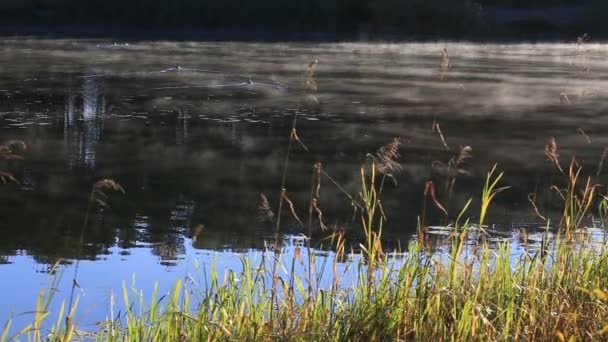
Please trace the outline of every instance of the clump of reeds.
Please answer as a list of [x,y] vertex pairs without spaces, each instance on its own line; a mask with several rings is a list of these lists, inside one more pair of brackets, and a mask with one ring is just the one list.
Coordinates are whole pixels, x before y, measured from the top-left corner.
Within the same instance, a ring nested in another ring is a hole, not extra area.
[[[392,260],[382,253],[378,240],[372,235],[372,244],[366,244],[358,269],[359,276],[346,285],[333,282],[328,289],[319,284],[308,289],[299,275],[291,272],[292,281],[277,277],[277,290],[281,292],[273,305],[267,296],[273,287],[264,275],[268,271],[263,263],[255,265],[246,257],[242,258],[243,269],[229,271],[221,276],[211,267],[209,288],[201,289],[196,284],[178,280],[169,294],[159,297],[157,286],[145,305],[144,295],[133,285],[124,285],[123,298],[125,309],[120,315],[104,322],[95,334],[95,339],[111,341],[138,341],[262,340],[371,341],[394,340],[432,341],[542,340],[555,338],[569,340],[604,340],[608,318],[608,309],[605,280],[608,276],[608,253],[558,240],[553,243],[550,259],[541,253],[526,253],[514,260],[509,243],[500,243],[492,249],[485,242],[473,253],[462,253],[466,247],[465,239],[455,239],[450,258],[442,260],[427,255],[416,241],[409,244],[404,259]],[[36,318],[33,324],[11,338],[29,337],[33,342],[49,338],[55,341],[67,341],[77,336],[77,330],[71,329],[71,334],[64,334],[59,321],[48,333],[42,333],[43,322],[51,316],[47,306],[47,296],[39,300]],[[368,209],[361,219],[380,216],[372,215],[377,193],[372,177],[375,168],[370,168],[370,178],[362,170],[362,194]],[[486,211],[499,188],[493,188],[500,178],[489,171],[482,201]],[[345,247],[341,233],[335,240],[343,254]],[[192,292],[198,292],[202,298],[195,304]],[[0,340],[8,341],[8,331],[6,327]],[[461,226],[461,234],[466,234],[468,227],[466,223]],[[307,258],[299,257],[296,262],[304,262]],[[335,265],[342,260],[336,255]],[[334,277],[340,277],[340,272],[334,272]]]
[[[213,266],[203,272],[209,275],[209,287],[201,288],[195,282],[178,280],[168,294],[159,297],[158,285],[147,300],[134,284],[124,284],[122,298],[125,305],[120,314],[102,323],[93,338],[106,341],[133,341],[270,340],[299,341],[303,339],[319,341],[370,341],[399,340],[418,341],[575,340],[605,340],[608,323],[608,254],[607,250],[587,247],[582,240],[572,244],[560,235],[550,244],[544,240],[540,253],[525,251],[515,260],[509,243],[500,243],[492,248],[484,241],[473,251],[465,252],[468,243],[462,238],[471,226],[459,219],[456,227],[461,238],[454,240],[449,259],[442,259],[431,256],[415,241],[409,244],[402,259],[390,259],[375,236],[361,248],[360,257],[351,252],[359,276],[345,284],[338,266],[344,259],[345,247],[343,232],[338,232],[335,239],[337,251],[332,269],[334,280],[326,287],[306,287],[305,280],[288,263],[316,263],[314,258],[307,259],[299,249],[292,261],[281,259],[281,267],[289,272],[269,282],[265,261],[253,265],[251,259],[242,256],[242,269],[219,274]],[[46,292],[38,301],[34,323],[14,336],[8,336],[9,323],[0,338],[2,342],[15,338],[28,338],[33,341],[68,341],[78,337],[78,330],[70,327],[70,333],[66,335],[60,321],[47,332],[43,332],[44,321],[49,319],[48,301],[53,292]],[[373,215],[379,185],[374,183],[374,168],[363,168],[362,173],[362,196],[367,204],[361,219],[372,227],[381,227],[381,215]],[[481,200],[486,212],[500,188],[496,186],[501,177],[494,168],[488,175]],[[267,294],[274,288],[281,293],[271,303]],[[316,270],[312,277],[318,277],[323,270]],[[116,312],[112,301],[110,312]],[[482,212],[479,224],[484,223]]]
[[552,189],[556,191],[563,202],[563,208],[560,226],[564,231],[567,237],[571,239],[575,230],[581,228],[583,223],[595,201],[597,189],[599,186],[592,181],[591,177],[588,177],[581,187],[580,181],[582,168],[573,158],[568,169],[567,180],[567,185],[564,189],[552,185]]
[[[241,259],[242,267],[219,275],[214,265],[202,270],[208,277],[204,289],[189,278],[177,280],[169,294],[159,296],[157,285],[148,300],[135,284],[122,286],[124,307],[116,317],[113,299],[110,306],[111,315],[94,334],[95,339],[107,341],[244,341],[270,340],[293,341],[309,340],[320,341],[448,341],[545,340],[555,338],[562,340],[605,340],[608,329],[608,248],[598,249],[573,235],[565,236],[560,232],[551,243],[545,235],[539,252],[525,250],[515,259],[509,242],[498,242],[494,248],[483,238],[471,249],[466,238],[469,231],[483,229],[491,205],[498,194],[508,188],[499,186],[503,176],[495,165],[487,174],[480,200],[480,211],[476,225],[464,219],[472,200],[468,201],[454,223],[454,236],[448,258],[431,255],[418,240],[411,242],[399,258],[392,258],[382,244],[382,228],[387,219],[382,208],[382,183],[376,175],[401,170],[398,138],[378,150],[360,169],[361,188],[357,196],[351,196],[317,163],[313,165],[309,211],[309,233],[306,252],[297,244],[293,258],[286,260],[278,246],[281,212],[285,204],[295,217],[294,203],[287,197],[286,180],[290,155],[294,143],[305,144],[297,137],[294,117],[285,161],[275,228],[275,255],[270,268],[264,258],[257,263],[244,255]],[[314,213],[322,226],[323,215],[319,207],[321,176],[338,186],[359,209],[359,224],[364,234],[364,241],[349,253],[351,261],[342,266],[348,249],[344,229],[335,229],[331,241],[335,251],[330,269],[331,281],[325,287],[319,280],[326,272],[325,264],[318,264],[310,248],[310,228]],[[38,300],[33,323],[13,336],[9,336],[10,320],[1,333],[0,342],[23,338],[33,341],[71,341],[79,335],[73,319],[78,302],[68,304],[67,320],[61,323],[67,306],[62,305],[55,325],[43,333],[44,322],[52,317],[47,305],[55,292],[43,292]],[[581,168],[573,161],[569,167],[569,188],[559,191],[564,200],[563,218],[571,231],[581,226],[582,219],[592,208],[595,186],[588,180],[581,192],[578,183]],[[107,191],[124,191],[117,182],[106,180],[94,184],[89,203],[106,205]],[[472,155],[472,148],[465,146],[448,163],[458,174]],[[271,206],[262,194],[259,210],[268,218]],[[546,148],[547,155],[557,160],[557,148],[554,139]],[[356,276],[345,279],[341,268],[356,268]],[[608,199],[600,207],[600,216],[608,217]],[[304,265],[307,275],[295,272],[296,263]],[[427,182],[427,194],[434,197],[434,187]],[[73,290],[77,285],[75,275]]]

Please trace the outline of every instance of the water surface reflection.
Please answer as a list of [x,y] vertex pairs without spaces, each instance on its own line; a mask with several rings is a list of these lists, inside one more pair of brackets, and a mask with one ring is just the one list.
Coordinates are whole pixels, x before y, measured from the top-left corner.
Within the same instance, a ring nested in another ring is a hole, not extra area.
[[[384,209],[389,219],[383,234],[389,249],[405,246],[414,235],[424,204],[425,181],[432,180],[449,213],[447,221],[435,206],[425,205],[428,225],[437,228],[452,220],[470,197],[475,199],[468,216],[475,218],[484,174],[497,162],[511,189],[498,197],[488,219],[494,224],[491,237],[523,248],[519,234],[522,223],[537,234],[543,227],[530,208],[528,193],[537,192],[539,209],[548,216],[557,214],[556,195],[548,189],[563,179],[543,154],[546,140],[554,136],[558,142],[563,165],[574,154],[588,175],[594,175],[608,139],[605,135],[607,92],[605,45],[590,45],[582,52],[570,44],[536,45],[409,44],[206,43],[136,42],[108,50],[102,42],[82,41],[9,40],[1,41],[0,67],[0,125],[2,141],[21,139],[29,145],[23,159],[2,163],[1,167],[16,174],[20,185],[4,185],[0,194],[0,275],[10,281],[0,286],[0,293],[12,293],[28,279],[27,291],[7,302],[7,310],[30,309],[36,292],[44,282],[49,265],[63,259],[68,275],[75,259],[84,259],[81,285],[91,294],[86,305],[99,305],[104,290],[120,288],[120,282],[138,272],[138,284],[149,287],[156,280],[174,278],[190,271],[194,259],[215,259],[227,268],[238,267],[241,253],[258,257],[272,235],[272,225],[256,221],[259,193],[264,193],[272,204],[277,203],[284,157],[294,114],[298,116],[297,135],[310,151],[294,148],[286,186],[300,216],[305,218],[313,163],[322,162],[324,170],[341,184],[342,190],[325,178],[322,182],[320,203],[328,226],[343,227],[355,247],[360,234],[353,220],[353,209],[343,190],[355,196],[360,188],[359,166],[382,145],[397,137],[402,139],[403,172],[384,191]],[[109,208],[96,208],[84,235],[84,248],[80,254],[80,234],[92,183],[104,178],[116,179],[126,190],[126,196],[112,195]],[[453,193],[447,194],[446,170],[436,167],[457,156],[462,146],[472,146],[473,156],[456,180]],[[312,59],[320,60],[314,75],[317,91],[306,89],[304,71]],[[430,242],[438,252],[450,245],[440,228],[429,230]],[[439,73],[440,51],[447,45],[454,67],[447,75]],[[307,232],[286,215],[281,231],[291,238]],[[325,233],[315,226],[312,244],[321,247]],[[605,170],[601,169],[595,180],[605,182]],[[439,122],[445,145],[433,127]],[[568,95],[569,104],[559,103],[562,92]]]

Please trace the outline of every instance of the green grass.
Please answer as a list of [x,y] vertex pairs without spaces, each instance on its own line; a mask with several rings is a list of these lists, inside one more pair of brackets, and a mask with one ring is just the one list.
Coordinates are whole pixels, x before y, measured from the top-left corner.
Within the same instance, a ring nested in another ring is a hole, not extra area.
[[[344,235],[336,232],[332,237],[333,265],[318,265],[316,259],[305,255],[305,246],[297,247],[292,260],[276,253],[276,260],[262,260],[254,264],[252,259],[242,257],[242,272],[217,273],[215,267],[205,271],[210,286],[202,287],[191,281],[177,280],[169,294],[159,297],[158,288],[146,296],[133,285],[124,285],[122,299],[125,309],[117,319],[107,321],[88,337],[105,341],[246,341],[272,340],[295,341],[449,341],[541,340],[585,341],[606,340],[608,336],[608,254],[604,246],[591,241],[581,230],[581,218],[590,210],[589,197],[594,195],[587,184],[578,193],[576,168],[571,167],[569,188],[563,191],[564,216],[556,238],[550,240],[547,235],[538,249],[528,249],[514,259],[510,244],[503,242],[491,247],[482,234],[475,240],[466,237],[470,230],[483,231],[483,224],[494,197],[505,188],[498,187],[502,174],[496,174],[496,166],[489,172],[480,200],[480,211],[478,223],[461,222],[468,213],[468,203],[456,220],[450,253],[443,256],[431,253],[422,241],[414,241],[396,258],[383,251],[380,237],[384,220],[380,198],[382,182],[376,182],[377,165],[372,162],[361,168],[361,191],[357,200],[365,239],[346,267],[356,268],[357,276],[344,284],[343,262],[345,250]],[[48,312],[54,292],[50,290],[39,295],[34,322],[13,337],[9,335],[10,321],[0,336],[0,342],[16,339],[32,341],[69,341],[83,334],[72,322],[79,302],[77,296],[70,307],[61,306],[61,313]],[[331,285],[323,287],[317,274],[329,271],[334,279]],[[48,332],[42,328],[51,317],[57,319]],[[294,271],[295,262],[308,270],[299,274]],[[605,216],[606,198],[599,205],[600,215]],[[112,304],[110,317],[117,317]]]

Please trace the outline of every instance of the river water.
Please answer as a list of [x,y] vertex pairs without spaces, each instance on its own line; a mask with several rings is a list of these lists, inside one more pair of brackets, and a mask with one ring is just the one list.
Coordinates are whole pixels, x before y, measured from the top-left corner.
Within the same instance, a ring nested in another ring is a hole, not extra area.
[[[563,177],[544,153],[547,141],[554,136],[564,170],[573,155],[586,173],[601,183],[605,178],[601,157],[608,144],[608,76],[607,46],[602,44],[513,44],[425,43],[407,44],[351,43],[130,42],[105,40],[49,40],[28,38],[0,40],[0,141],[23,141],[28,148],[14,152],[21,158],[0,161],[1,171],[11,173],[19,183],[9,182],[0,188],[0,320],[33,309],[37,293],[50,282],[49,269],[57,263],[63,276],[58,297],[67,298],[76,261],[80,259],[78,281],[82,291],[79,319],[85,326],[108,316],[109,293],[121,293],[122,282],[135,280],[148,294],[156,281],[166,291],[176,279],[197,271],[195,264],[217,265],[219,271],[240,267],[240,256],[262,257],[265,244],[272,243],[273,225],[257,220],[260,194],[265,194],[274,210],[279,198],[284,163],[294,116],[297,124],[297,136],[307,149],[295,143],[290,155],[285,187],[297,213],[305,219],[314,163],[321,162],[326,176],[321,181],[319,204],[327,227],[344,228],[353,245],[361,235],[353,221],[352,200],[360,190],[360,169],[381,146],[399,137],[402,171],[383,188],[383,208],[388,219],[383,236],[390,249],[403,246],[415,235],[419,216],[430,225],[436,250],[447,248],[443,225],[452,221],[469,198],[475,199],[466,216],[475,219],[485,175],[494,165],[505,174],[501,184],[511,188],[498,196],[490,214],[492,237],[509,241],[519,249],[518,231],[523,227],[539,233],[544,225],[532,211],[528,195],[536,191],[539,210],[548,217],[559,212],[557,196],[549,187],[563,185]],[[92,185],[102,179],[113,179],[124,188],[125,194],[108,193],[106,206],[93,205],[83,230]],[[280,228],[288,255],[307,232],[286,214]],[[459,167],[452,192],[445,191],[450,180],[446,165],[467,145],[473,152]],[[448,212],[448,218],[424,194],[426,180],[434,181],[437,199]],[[328,234],[315,225],[311,242],[319,248]],[[443,47],[449,52],[451,68],[441,69]],[[331,252],[316,250],[319,255],[331,257]],[[314,74],[306,69],[315,59]]]

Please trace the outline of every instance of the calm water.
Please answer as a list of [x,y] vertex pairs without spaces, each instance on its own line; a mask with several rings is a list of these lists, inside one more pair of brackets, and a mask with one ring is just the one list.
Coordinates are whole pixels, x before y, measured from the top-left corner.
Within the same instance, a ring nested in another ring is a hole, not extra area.
[[[538,226],[530,208],[527,194],[537,191],[539,208],[548,216],[555,212],[555,196],[547,188],[561,179],[542,152],[549,137],[556,137],[563,167],[574,154],[586,173],[595,175],[602,152],[608,144],[608,73],[607,45],[538,45],[412,44],[199,43],[17,40],[0,40],[0,141],[23,140],[28,146],[21,160],[1,161],[2,170],[13,173],[20,182],[0,187],[0,320],[32,309],[39,290],[49,284],[49,266],[61,260],[60,299],[68,296],[76,258],[80,260],[79,282],[83,290],[80,318],[85,325],[107,317],[110,292],[120,293],[123,281],[131,282],[134,273],[138,286],[149,292],[156,280],[165,291],[175,279],[197,272],[195,264],[217,264],[220,271],[240,267],[239,255],[261,258],[264,244],[272,239],[272,226],[256,221],[259,193],[264,193],[275,207],[292,119],[297,114],[298,135],[310,151],[294,148],[286,186],[300,216],[305,216],[313,163],[317,162],[351,194],[359,192],[359,166],[382,145],[400,136],[403,170],[385,190],[384,208],[389,219],[384,236],[388,246],[404,245],[416,231],[417,217],[422,213],[425,180],[432,179],[452,218],[468,198],[478,198],[486,172],[497,162],[511,190],[500,195],[490,214],[495,238],[508,240],[519,249],[518,228]],[[344,227],[354,243],[357,239],[350,200],[326,179],[322,180],[320,205],[328,225]],[[109,198],[110,208],[95,209],[84,236],[84,248],[80,248],[80,236],[92,183],[108,177],[122,184],[127,194]],[[444,165],[466,144],[473,148],[473,156],[457,179],[451,201],[446,202]],[[282,227],[288,255],[304,230],[286,216]],[[318,91],[312,95],[303,88],[306,65],[315,58],[319,60],[315,75]],[[454,68],[445,74],[439,71],[441,48],[448,47]],[[427,202],[427,220],[432,226],[444,223],[441,213]],[[446,246],[441,228],[432,230],[438,252]],[[439,122],[447,147],[431,128]],[[325,234],[316,229],[312,244],[318,245]],[[191,237],[199,224],[205,227],[195,240]],[[474,202],[468,217],[478,212]],[[598,181],[606,181],[602,171]]]

